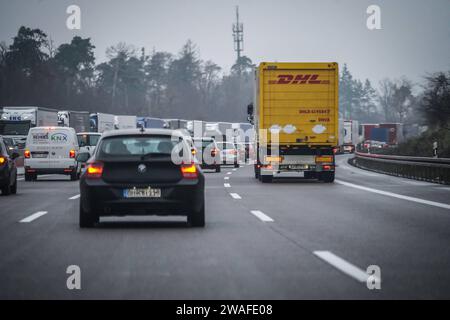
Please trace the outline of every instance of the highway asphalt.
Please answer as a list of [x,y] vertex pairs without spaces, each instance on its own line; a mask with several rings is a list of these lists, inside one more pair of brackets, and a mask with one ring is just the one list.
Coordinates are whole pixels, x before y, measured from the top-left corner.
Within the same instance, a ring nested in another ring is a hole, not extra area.
[[[79,182],[71,182],[68,177],[55,175],[45,176],[34,182],[19,181],[18,195],[0,196],[0,299],[275,299],[417,299],[450,298],[450,187],[384,175],[355,168],[347,164],[348,155],[340,155],[338,159],[336,183],[326,184],[311,180],[291,179],[277,180],[271,184],[262,184],[254,178],[252,165],[244,165],[234,171],[232,167],[224,168],[221,173],[206,172],[206,228],[188,228],[183,217],[132,217],[103,219],[96,229],[78,229]],[[81,271],[81,290],[68,290],[66,283],[70,275],[66,272],[69,265],[79,266]],[[368,289],[366,268],[372,265],[379,267],[380,275],[368,282],[381,281],[381,289]]]

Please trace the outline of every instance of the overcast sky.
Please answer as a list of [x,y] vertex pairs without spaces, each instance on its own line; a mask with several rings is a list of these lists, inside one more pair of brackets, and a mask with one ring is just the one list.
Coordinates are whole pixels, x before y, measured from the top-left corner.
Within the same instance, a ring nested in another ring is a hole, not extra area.
[[[74,36],[90,37],[96,48],[97,62],[105,60],[105,48],[122,41],[140,47],[145,47],[148,52],[153,49],[177,53],[188,38],[197,44],[202,60],[211,60],[218,64],[227,72],[235,60],[231,27],[235,17],[235,5],[239,5],[241,19],[244,24],[244,53],[256,63],[263,61],[336,61],[341,64],[346,62],[356,78],[368,78],[376,84],[384,77],[397,78],[405,76],[417,82],[428,72],[450,70],[450,0],[276,0],[71,0],[0,0],[0,41],[5,41],[9,46],[20,25],[43,29],[54,40],[56,45],[69,41]],[[66,26],[66,9],[71,3],[81,7],[81,30],[68,30]],[[381,30],[368,30],[366,26],[367,8],[371,3],[381,7]]]

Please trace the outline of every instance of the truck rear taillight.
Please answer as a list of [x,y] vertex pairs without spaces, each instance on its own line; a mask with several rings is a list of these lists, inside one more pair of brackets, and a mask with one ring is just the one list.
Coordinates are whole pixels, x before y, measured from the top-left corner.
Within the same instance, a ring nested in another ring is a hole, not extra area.
[[26,158],[30,158],[31,154],[29,150],[25,150],[24,153],[24,157]]
[[99,178],[102,176],[103,170],[103,163],[101,162],[92,162],[94,163],[89,163],[86,169],[86,177],[91,178]]
[[333,163],[333,158],[335,157],[331,156],[316,156],[315,161],[317,163],[324,163],[328,162]]
[[191,164],[185,165],[181,165],[181,172],[184,178],[190,179],[194,179],[198,178],[198,173],[196,165],[193,163]]
[[75,158],[75,150],[73,149],[72,148],[69,152],[69,157],[71,158]]
[[328,171],[333,169],[335,167],[331,165],[323,165],[322,168],[324,171]]

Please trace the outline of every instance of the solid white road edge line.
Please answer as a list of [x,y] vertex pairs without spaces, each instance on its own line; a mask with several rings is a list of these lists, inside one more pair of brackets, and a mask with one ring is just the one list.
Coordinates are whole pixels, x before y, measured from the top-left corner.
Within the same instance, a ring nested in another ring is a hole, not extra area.
[[258,210],[251,210],[250,212],[262,221],[265,222],[273,222],[274,220],[270,217],[263,213],[262,211]]
[[22,223],[27,223],[31,222],[36,219],[48,213],[47,211],[39,211],[19,221]]
[[241,199],[241,196],[239,194],[235,193],[230,193],[230,196],[235,199]]
[[232,186],[228,183],[224,183],[224,187],[226,188],[230,188]]
[[394,193],[380,190],[362,186],[354,184],[339,180],[335,180],[335,182],[346,186],[378,194],[392,197],[409,201],[428,205],[442,208],[446,209],[450,209],[450,205],[418,198],[407,196]]
[[[357,267],[329,251],[314,251],[313,253],[321,259],[333,266],[342,272],[357,280],[361,282],[367,282],[369,275],[365,272]],[[376,276],[371,275],[377,283],[380,281]]]
[[80,196],[80,194],[73,196],[68,199],[70,200],[74,200],[79,198]]

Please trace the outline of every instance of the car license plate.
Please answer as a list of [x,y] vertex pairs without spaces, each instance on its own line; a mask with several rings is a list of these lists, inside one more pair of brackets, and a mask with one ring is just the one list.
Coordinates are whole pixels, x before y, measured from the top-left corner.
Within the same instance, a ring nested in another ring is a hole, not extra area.
[[32,157],[35,158],[47,158],[48,156],[48,154],[44,153],[32,153]]
[[298,164],[294,165],[289,165],[289,169],[296,170],[303,170],[308,169],[309,166],[306,164]]
[[160,198],[161,196],[161,189],[148,187],[149,188],[138,188],[124,189],[123,192],[123,196],[126,198]]

